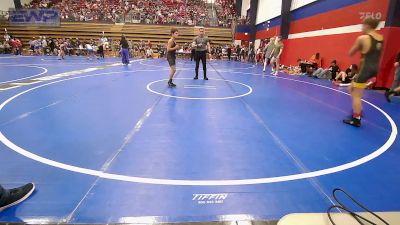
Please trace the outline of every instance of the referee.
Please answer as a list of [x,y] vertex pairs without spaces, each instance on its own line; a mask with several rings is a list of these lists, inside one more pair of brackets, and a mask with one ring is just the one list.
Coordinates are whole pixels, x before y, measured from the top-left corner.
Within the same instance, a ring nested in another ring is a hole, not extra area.
[[194,78],[196,81],[198,78],[199,66],[200,60],[202,61],[204,76],[204,80],[208,80],[206,73],[207,68],[206,67],[206,57],[207,49],[211,58],[210,43],[210,42],[207,36],[204,35],[205,30],[203,27],[199,28],[199,36],[197,36],[194,40],[191,47],[195,48],[195,57],[196,63],[195,72],[196,74]]

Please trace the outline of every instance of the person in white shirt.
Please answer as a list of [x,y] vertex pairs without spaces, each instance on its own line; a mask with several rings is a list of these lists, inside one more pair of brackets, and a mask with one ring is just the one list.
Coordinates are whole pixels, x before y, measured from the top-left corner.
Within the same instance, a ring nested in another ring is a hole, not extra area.
[[85,47],[86,47],[88,59],[91,60],[92,60],[92,59],[94,56],[94,50],[91,44],[90,43],[86,43]]
[[7,32],[7,30],[4,36],[4,39],[8,42],[9,41],[11,37],[10,36]]
[[47,41],[45,37],[43,37],[42,42],[43,53],[46,54],[48,45]]
[[149,58],[153,58],[153,52],[152,48],[148,48],[146,53],[146,57]]

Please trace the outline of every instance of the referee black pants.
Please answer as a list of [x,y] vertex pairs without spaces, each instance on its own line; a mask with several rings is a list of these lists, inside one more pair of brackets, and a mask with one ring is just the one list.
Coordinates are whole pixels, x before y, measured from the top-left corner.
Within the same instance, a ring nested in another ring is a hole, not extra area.
[[207,77],[206,72],[207,68],[206,67],[206,51],[196,51],[195,60],[196,58],[196,65],[195,69],[196,77],[198,77],[199,68],[200,60],[202,61],[204,76],[205,77]]
[[192,62],[194,58],[195,60],[195,51],[194,48],[191,52],[191,60]]

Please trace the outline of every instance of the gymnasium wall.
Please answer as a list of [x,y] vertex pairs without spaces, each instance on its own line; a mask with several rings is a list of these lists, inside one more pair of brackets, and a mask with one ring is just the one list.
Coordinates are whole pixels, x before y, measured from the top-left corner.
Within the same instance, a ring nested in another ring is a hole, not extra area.
[[331,60],[336,59],[343,68],[359,61],[359,56],[351,57],[347,54],[356,37],[360,34],[361,28],[361,23],[365,16],[370,15],[379,18],[383,21],[379,27],[383,29],[389,4],[389,0],[335,0],[335,4],[332,4],[332,0],[321,0],[292,11],[292,18],[289,39],[284,42],[287,44],[286,52],[283,57],[283,62],[287,64],[294,64],[298,58],[307,59],[313,54],[320,52],[324,61],[324,66],[327,66]]
[[14,1],[12,0],[1,0],[0,3],[1,1],[0,6],[0,11],[7,11],[11,8],[14,8]]
[[[395,52],[400,50],[399,46],[400,42],[394,40],[399,37],[398,28],[384,28],[390,0],[293,0],[291,11],[291,21],[289,39],[284,41],[285,45],[285,50],[282,56],[282,63],[288,65],[295,65],[298,58],[307,59],[317,52],[320,52],[323,59],[323,67],[329,66],[330,61],[336,59],[342,69],[354,63],[359,63],[360,56],[358,55],[352,57],[348,56],[348,52],[361,30],[361,22],[367,16],[372,16],[381,19],[380,31],[385,37],[385,50],[382,62],[386,62],[387,65],[382,65],[381,70],[382,76],[378,76],[378,86],[387,86],[391,79],[390,68],[393,64],[393,60],[395,56]],[[278,35],[280,34],[280,27],[281,21],[280,14],[263,22],[256,25],[257,32],[256,39],[263,39]],[[258,12],[265,12],[262,8]]]
[[243,16],[247,16],[247,10],[249,10],[250,6],[250,0],[242,0],[242,4],[241,15]]
[[251,30],[250,26],[246,25],[237,25],[236,28],[234,38],[234,40],[243,41],[249,41],[250,39],[250,35],[248,34],[252,31]]
[[[7,11],[11,8],[15,8],[14,1],[15,0],[0,0],[0,11]],[[30,0],[21,0],[21,3],[22,5],[27,4],[32,1]]]
[[[241,41],[248,41],[250,40],[250,36],[251,28],[247,25],[237,25],[235,29],[234,40]],[[246,17],[247,15],[247,13],[250,8],[250,6],[251,0],[242,0],[241,11],[241,17]]]
[[281,13],[282,1],[278,0],[259,0],[258,5],[257,11],[256,24],[259,24],[265,21],[267,21],[280,15]]

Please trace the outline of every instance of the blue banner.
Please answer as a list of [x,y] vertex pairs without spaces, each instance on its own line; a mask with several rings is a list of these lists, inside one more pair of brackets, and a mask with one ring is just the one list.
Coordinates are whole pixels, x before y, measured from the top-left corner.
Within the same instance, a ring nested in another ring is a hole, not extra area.
[[45,27],[55,27],[60,26],[60,15],[59,10],[53,9],[10,9],[9,12],[9,19],[10,25],[15,26],[24,26]]

